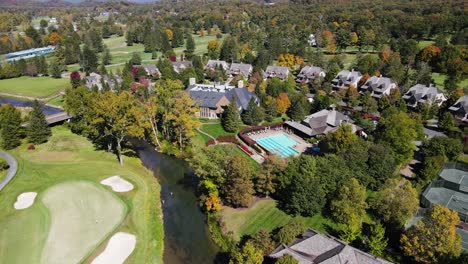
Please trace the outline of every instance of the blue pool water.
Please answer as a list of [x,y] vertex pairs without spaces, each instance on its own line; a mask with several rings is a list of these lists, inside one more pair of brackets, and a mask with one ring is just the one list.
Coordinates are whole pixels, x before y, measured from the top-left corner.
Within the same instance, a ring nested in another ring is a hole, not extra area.
[[256,142],[264,148],[273,153],[281,157],[287,157],[298,154],[298,152],[292,148],[291,147],[298,144],[298,142],[297,142],[285,134],[275,134],[277,135],[273,135],[257,139]]

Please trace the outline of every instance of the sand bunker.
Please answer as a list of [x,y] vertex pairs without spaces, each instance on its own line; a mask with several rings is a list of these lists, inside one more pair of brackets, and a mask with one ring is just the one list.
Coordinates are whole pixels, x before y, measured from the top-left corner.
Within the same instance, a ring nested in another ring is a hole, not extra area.
[[100,183],[111,187],[113,191],[118,192],[127,192],[131,190],[133,190],[133,185],[129,182],[123,179],[119,176],[112,176],[101,181]]
[[123,263],[133,251],[135,247],[136,243],[136,238],[134,235],[122,232],[118,232],[111,237],[104,251],[90,263],[92,264],[116,264]]
[[14,204],[14,208],[17,210],[25,209],[29,207],[33,204],[37,194],[36,192],[27,192],[21,194],[17,197],[17,201]]

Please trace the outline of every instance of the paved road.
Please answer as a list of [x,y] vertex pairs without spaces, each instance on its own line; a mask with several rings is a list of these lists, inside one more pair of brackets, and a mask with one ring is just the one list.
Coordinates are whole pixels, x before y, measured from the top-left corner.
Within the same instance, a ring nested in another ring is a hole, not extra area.
[[18,165],[16,160],[10,155],[4,152],[0,151],[0,157],[4,158],[7,162],[9,165],[9,169],[7,174],[5,178],[1,183],[0,181],[0,191],[8,184],[15,175],[17,171]]

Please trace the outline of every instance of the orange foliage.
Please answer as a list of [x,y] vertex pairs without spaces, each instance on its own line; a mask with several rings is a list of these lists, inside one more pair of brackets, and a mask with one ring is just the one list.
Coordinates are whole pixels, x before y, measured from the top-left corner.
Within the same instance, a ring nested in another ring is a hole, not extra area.
[[277,111],[282,114],[285,114],[288,109],[290,108],[291,104],[287,94],[285,93],[280,93],[277,99],[276,98],[276,103]]
[[59,34],[55,32],[52,32],[49,37],[49,43],[52,44],[58,44],[60,42],[61,38]]

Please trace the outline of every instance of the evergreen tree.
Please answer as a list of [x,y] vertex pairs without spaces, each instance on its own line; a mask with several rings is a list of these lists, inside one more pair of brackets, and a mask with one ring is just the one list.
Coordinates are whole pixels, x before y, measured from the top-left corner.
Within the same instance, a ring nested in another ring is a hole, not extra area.
[[172,50],[172,48],[167,35],[165,31],[160,31],[160,37],[161,45],[160,47],[163,54],[165,54],[167,52]]
[[112,57],[108,48],[107,45],[104,45],[104,49],[102,59],[102,64],[105,65],[109,65],[112,59]]
[[224,107],[224,113],[223,111],[221,122],[224,129],[228,132],[237,132],[240,128],[241,124],[240,115],[238,110],[238,106],[236,102],[235,98],[232,98],[230,104]]
[[46,142],[51,135],[51,131],[48,125],[40,104],[36,99],[33,105],[33,110],[31,113],[27,130],[28,139],[30,143],[39,144]]
[[187,34],[186,49],[186,55],[189,59],[192,56],[195,50],[195,42],[192,35],[191,34]]
[[130,60],[130,65],[141,65],[142,61],[141,57],[140,56],[137,52],[134,52],[132,55],[131,59]]
[[50,75],[54,78],[61,78],[61,69],[60,65],[56,62],[52,62],[51,64],[50,71]]
[[296,121],[300,121],[304,119],[306,113],[305,112],[301,102],[298,100],[296,100],[289,109],[288,108],[287,114],[291,119]]
[[21,141],[21,134],[20,130],[21,122],[21,113],[15,108],[11,104],[7,104],[0,107],[0,147],[4,149],[12,149],[20,145]]
[[245,124],[250,125],[256,125],[262,121],[263,119],[263,114],[262,110],[257,104],[254,97],[253,96],[249,102],[249,103],[247,108],[242,115],[242,120]]
[[97,70],[98,65],[98,58],[94,50],[89,47],[90,46],[85,45],[83,48],[83,52],[82,61],[81,63],[84,71],[88,74]]
[[371,227],[371,235],[369,239],[369,246],[371,254],[378,256],[381,256],[387,245],[388,240],[385,236],[385,228],[379,223],[377,223],[377,224]]
[[184,37],[182,29],[178,28],[175,28],[173,31],[172,47],[175,48],[182,46],[183,46],[184,42]]

